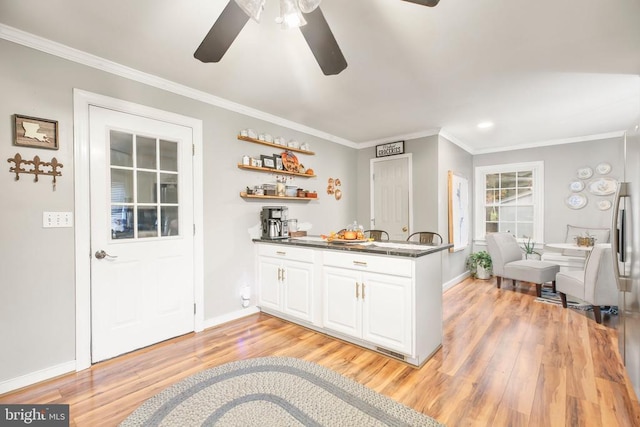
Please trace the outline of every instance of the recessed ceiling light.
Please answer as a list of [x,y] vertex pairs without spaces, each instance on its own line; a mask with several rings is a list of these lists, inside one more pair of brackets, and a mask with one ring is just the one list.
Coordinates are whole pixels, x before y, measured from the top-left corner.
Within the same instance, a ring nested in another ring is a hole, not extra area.
[[480,129],[486,129],[490,128],[494,126],[494,123],[489,121],[485,121],[485,122],[478,123],[477,127]]

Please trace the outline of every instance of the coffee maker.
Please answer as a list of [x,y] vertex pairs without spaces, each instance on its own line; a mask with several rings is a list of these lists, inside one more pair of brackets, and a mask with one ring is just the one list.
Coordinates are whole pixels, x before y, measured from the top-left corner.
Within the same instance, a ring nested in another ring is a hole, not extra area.
[[262,231],[262,239],[286,239],[289,237],[287,216],[288,218],[288,208],[284,206],[263,206],[262,210],[260,214]]

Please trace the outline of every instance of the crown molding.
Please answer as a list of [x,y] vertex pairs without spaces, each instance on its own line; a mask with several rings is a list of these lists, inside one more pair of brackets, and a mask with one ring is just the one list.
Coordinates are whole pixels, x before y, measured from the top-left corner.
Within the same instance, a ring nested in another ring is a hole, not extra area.
[[625,132],[624,130],[620,130],[601,134],[591,135],[576,137],[552,140],[534,142],[507,147],[493,148],[476,150],[472,153],[473,155],[484,154],[488,154],[500,152],[543,147],[581,142],[610,139],[614,138],[623,137]]
[[445,131],[441,131],[440,136],[444,138],[455,145],[456,145],[465,151],[472,155],[474,155],[475,154],[473,148],[472,148],[458,139],[452,135]]
[[231,111],[292,129],[352,148],[358,148],[358,144],[340,137],[288,120],[284,118],[242,105],[214,95],[147,73],[135,69],[65,45],[0,23],[0,38],[18,44],[77,63],[169,92]]
[[437,135],[438,135],[441,129],[430,129],[422,131],[408,134],[404,134],[390,137],[383,138],[375,140],[371,140],[357,144],[357,148],[360,149],[369,148],[381,144],[400,141],[404,141]]
[[436,135],[439,135],[472,155],[485,154],[531,148],[620,137],[624,136],[624,131],[616,131],[603,134],[528,143],[506,147],[481,149],[473,149],[444,130],[440,129],[430,129],[414,133],[406,134],[358,143],[303,125],[299,123],[204,92],[103,58],[33,34],[0,23],[0,38],[27,47],[118,76],[169,92],[244,115],[302,132],[325,140],[356,149],[368,148],[380,144],[402,140],[409,140]]

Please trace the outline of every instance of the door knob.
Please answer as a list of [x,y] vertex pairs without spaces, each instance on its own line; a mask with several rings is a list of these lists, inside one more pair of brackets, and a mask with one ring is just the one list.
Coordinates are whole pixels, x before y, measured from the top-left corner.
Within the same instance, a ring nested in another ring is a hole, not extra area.
[[403,232],[407,232],[408,230],[407,226],[404,226],[402,229]]
[[117,258],[117,256],[110,255],[103,250],[99,250],[95,252],[95,255],[96,259],[103,259],[106,257],[113,258]]

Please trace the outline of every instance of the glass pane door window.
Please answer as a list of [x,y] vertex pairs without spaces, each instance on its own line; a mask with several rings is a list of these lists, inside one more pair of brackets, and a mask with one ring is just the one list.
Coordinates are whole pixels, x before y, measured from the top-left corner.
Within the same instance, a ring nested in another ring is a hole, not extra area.
[[145,239],[179,235],[179,181],[178,158],[178,142],[166,140],[114,130],[110,130],[111,223],[111,238],[115,240],[126,239]]

